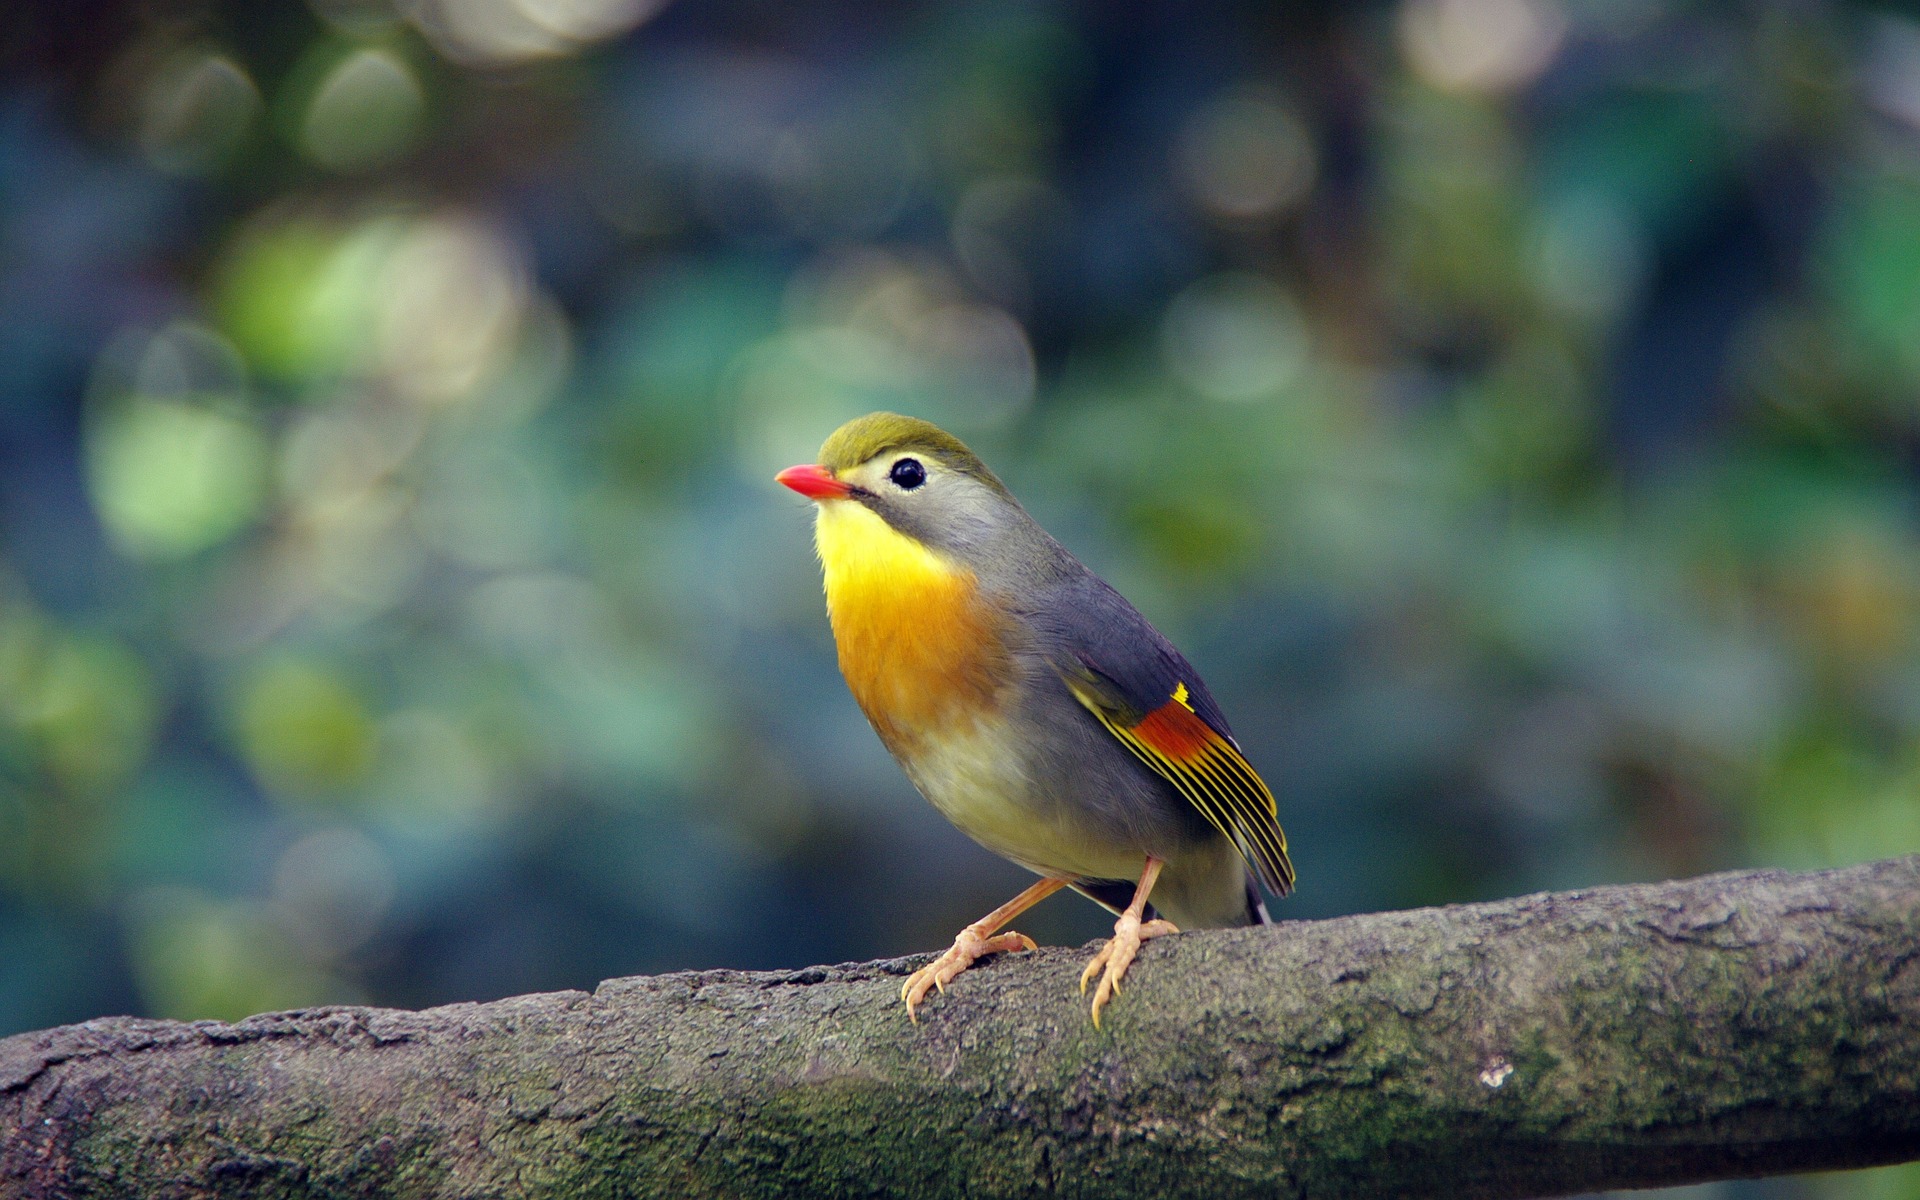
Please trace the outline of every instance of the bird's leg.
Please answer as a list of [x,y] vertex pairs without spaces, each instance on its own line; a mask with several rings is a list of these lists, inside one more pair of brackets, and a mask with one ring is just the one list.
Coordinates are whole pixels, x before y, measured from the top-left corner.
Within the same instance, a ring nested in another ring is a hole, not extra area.
[[901,995],[907,1006],[910,1018],[917,1023],[915,1008],[930,989],[944,991],[945,985],[979,958],[989,953],[1019,949],[1035,950],[1036,944],[1024,934],[1009,931],[995,936],[1000,928],[1034,905],[1066,886],[1066,879],[1043,878],[991,913],[963,929],[956,937],[952,946],[939,957],[910,976],[902,987]]
[[1149,895],[1164,864],[1161,860],[1148,855],[1144,870],[1131,902],[1116,923],[1114,936],[1099,950],[1083,972],[1080,986],[1083,994],[1092,978],[1104,968],[1104,973],[1095,992],[1091,1013],[1094,1026],[1099,1027],[1101,1009],[1120,991],[1119,982],[1133,960],[1144,940],[1179,931],[1171,922],[1159,918],[1143,922],[1142,918]]

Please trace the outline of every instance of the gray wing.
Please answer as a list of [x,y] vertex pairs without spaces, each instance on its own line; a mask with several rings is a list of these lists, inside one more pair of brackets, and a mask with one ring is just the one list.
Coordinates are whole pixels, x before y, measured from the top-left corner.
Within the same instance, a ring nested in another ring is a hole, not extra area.
[[1045,590],[1029,615],[1044,654],[1074,697],[1138,758],[1164,778],[1235,846],[1266,887],[1282,897],[1291,891],[1295,877],[1273,795],[1242,754],[1221,711],[1191,664],[1134,607],[1103,581],[1089,572]]

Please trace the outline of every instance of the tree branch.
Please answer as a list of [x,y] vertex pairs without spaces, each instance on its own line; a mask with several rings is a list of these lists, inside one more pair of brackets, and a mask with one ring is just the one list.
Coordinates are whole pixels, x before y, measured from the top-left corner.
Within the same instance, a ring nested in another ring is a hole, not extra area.
[[916,958],[773,974],[715,971],[609,981],[597,989],[409,1012],[342,1007],[260,1016],[233,1025],[110,1018],[0,1041],[0,1194],[25,1197],[527,1197],[1048,1194],[1518,1197],[1887,1163],[1920,1157],[1920,856],[1807,875],[1760,872],[1154,940],[1097,1032],[1074,985],[1085,952],[1059,949],[1001,957],[969,972],[909,1025],[897,991]]

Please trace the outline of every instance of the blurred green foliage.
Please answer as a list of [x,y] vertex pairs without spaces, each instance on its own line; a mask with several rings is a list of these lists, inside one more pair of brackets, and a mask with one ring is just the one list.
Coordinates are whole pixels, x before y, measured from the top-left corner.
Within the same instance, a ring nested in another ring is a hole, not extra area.
[[[0,1033],[121,1010],[200,1018],[344,999],[417,1006],[692,965],[789,965],[932,948],[1020,882],[918,802],[864,726],[835,673],[804,506],[769,483],[847,417],[882,406],[930,416],[974,443],[1044,522],[1189,650],[1280,796],[1303,882],[1280,916],[1307,916],[1767,864],[1813,868],[1920,849],[1920,25],[1891,7],[1656,0],[1419,0],[1367,5],[667,5],[640,0],[281,0],[25,5],[0,44],[0,946]],[[1804,1184],[1827,1195],[1920,1196],[1912,1170]],[[1064,900],[1036,913],[1036,936],[1094,937],[1100,914]]]

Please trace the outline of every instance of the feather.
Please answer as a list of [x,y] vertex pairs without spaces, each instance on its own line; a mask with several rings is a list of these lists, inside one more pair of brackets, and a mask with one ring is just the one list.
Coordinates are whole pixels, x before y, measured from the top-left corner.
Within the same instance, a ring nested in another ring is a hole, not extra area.
[[1267,887],[1283,896],[1291,891],[1295,878],[1273,795],[1230,739],[1210,727],[1185,701],[1181,684],[1164,704],[1128,727],[1105,708],[1088,705],[1105,726],[1146,764],[1164,777],[1216,827],[1230,838]]
[[1008,665],[994,612],[981,603],[974,574],[889,527],[882,519],[860,505],[836,503],[821,506],[816,523],[816,545],[823,563],[828,609],[843,674],[857,702],[889,749],[899,755],[917,741],[995,714]]
[[1296,880],[1273,794],[1241,752],[1220,711],[1193,668],[1162,635],[1110,587],[1089,573],[1052,595],[1043,609],[1053,664],[1073,696],[1138,759],[1171,784],[1212,825],[1230,839],[1265,886],[1281,897],[1290,893]]

